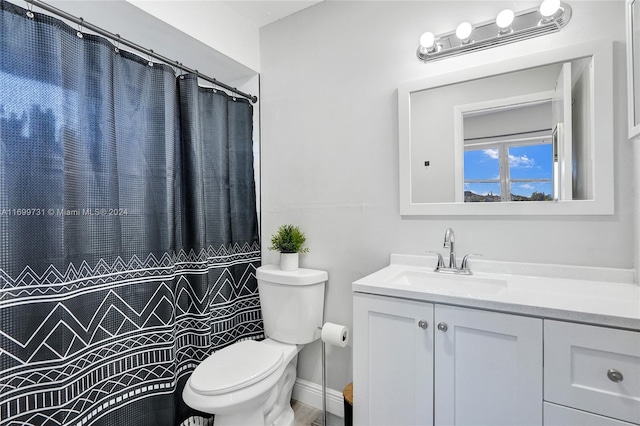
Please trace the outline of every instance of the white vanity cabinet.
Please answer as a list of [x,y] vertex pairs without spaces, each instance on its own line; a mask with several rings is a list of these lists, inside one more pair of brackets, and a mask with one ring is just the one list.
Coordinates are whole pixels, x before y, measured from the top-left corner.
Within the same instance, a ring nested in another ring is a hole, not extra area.
[[542,320],[526,317],[367,294],[354,293],[354,425],[437,425],[542,425]]
[[353,331],[354,425],[433,425],[514,426],[533,425],[556,426],[640,426],[640,286],[635,283],[635,270],[474,260],[472,275],[435,273],[436,257],[392,254],[389,266],[353,282],[354,314]]
[[354,297],[354,339],[353,343],[354,363],[354,401],[353,412],[354,424],[387,426],[394,425],[433,425],[433,304],[408,300],[368,295],[356,293]]

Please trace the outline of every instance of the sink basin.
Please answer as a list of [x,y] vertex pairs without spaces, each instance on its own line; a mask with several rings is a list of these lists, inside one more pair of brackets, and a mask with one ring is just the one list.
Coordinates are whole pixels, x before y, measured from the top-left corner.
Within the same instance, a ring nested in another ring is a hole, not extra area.
[[418,289],[431,293],[476,298],[491,295],[497,295],[507,291],[507,280],[471,275],[453,274],[439,273],[427,271],[405,270],[391,277],[388,281],[388,283],[404,287]]

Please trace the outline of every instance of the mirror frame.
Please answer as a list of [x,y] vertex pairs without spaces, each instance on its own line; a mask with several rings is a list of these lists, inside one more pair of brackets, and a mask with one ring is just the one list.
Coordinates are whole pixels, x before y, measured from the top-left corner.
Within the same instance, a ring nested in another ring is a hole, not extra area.
[[626,29],[627,61],[628,106],[628,136],[630,140],[640,135],[640,120],[636,121],[636,116],[640,111],[636,111],[636,102],[640,100],[636,99],[634,95],[636,87],[640,82],[635,81],[634,76],[634,68],[640,67],[640,54],[634,54],[634,48],[640,51],[640,46],[634,46],[633,33],[634,25],[640,25],[640,22],[634,22],[633,17],[633,6],[640,7],[635,0],[627,0],[625,9],[626,13]]
[[[410,216],[451,215],[530,215],[614,215],[613,116],[613,65],[612,48],[613,44],[611,40],[600,40],[573,45],[444,74],[435,75],[428,78],[403,84],[398,89],[399,137],[399,172],[400,214]],[[592,153],[594,175],[593,190],[594,198],[590,200],[569,200],[534,202],[478,203],[449,202],[445,203],[416,203],[411,200],[412,187],[411,150],[411,94],[438,87],[565,61],[592,56],[594,76],[593,85],[591,124],[593,136]]]

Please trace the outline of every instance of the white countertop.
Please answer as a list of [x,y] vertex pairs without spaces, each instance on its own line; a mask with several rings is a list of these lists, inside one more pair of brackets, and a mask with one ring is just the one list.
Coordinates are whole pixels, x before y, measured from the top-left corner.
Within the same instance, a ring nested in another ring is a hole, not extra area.
[[392,254],[390,265],[353,283],[352,291],[409,299],[471,307],[518,314],[636,330],[640,330],[640,286],[634,283],[634,270],[605,268],[490,261],[477,259],[470,260],[470,268],[473,272],[472,276],[453,275],[433,272],[436,262],[436,257]]

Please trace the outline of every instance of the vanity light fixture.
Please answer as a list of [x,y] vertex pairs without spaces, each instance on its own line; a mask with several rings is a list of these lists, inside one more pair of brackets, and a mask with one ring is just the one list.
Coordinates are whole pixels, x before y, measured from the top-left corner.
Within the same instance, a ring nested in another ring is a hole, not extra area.
[[424,32],[420,38],[420,48],[423,53],[431,53],[437,51],[437,45],[435,42],[435,35],[431,32]]
[[501,11],[495,20],[484,22],[474,26],[467,22],[463,22],[453,31],[436,36],[431,32],[426,32],[421,36],[416,56],[423,62],[427,62],[468,53],[539,36],[559,31],[571,20],[572,10],[569,5],[558,0],[544,0],[539,7],[518,12],[508,9]]
[[561,4],[560,0],[544,0],[540,6],[539,11],[545,21],[554,19],[556,14],[561,10]]
[[459,24],[455,31],[456,36],[460,41],[463,46],[471,42],[471,37],[473,30],[472,25],[468,22],[464,22]]
[[498,14],[496,18],[496,24],[499,29],[498,34],[501,35],[507,34],[513,31],[512,24],[515,18],[515,13],[510,9],[505,9]]

